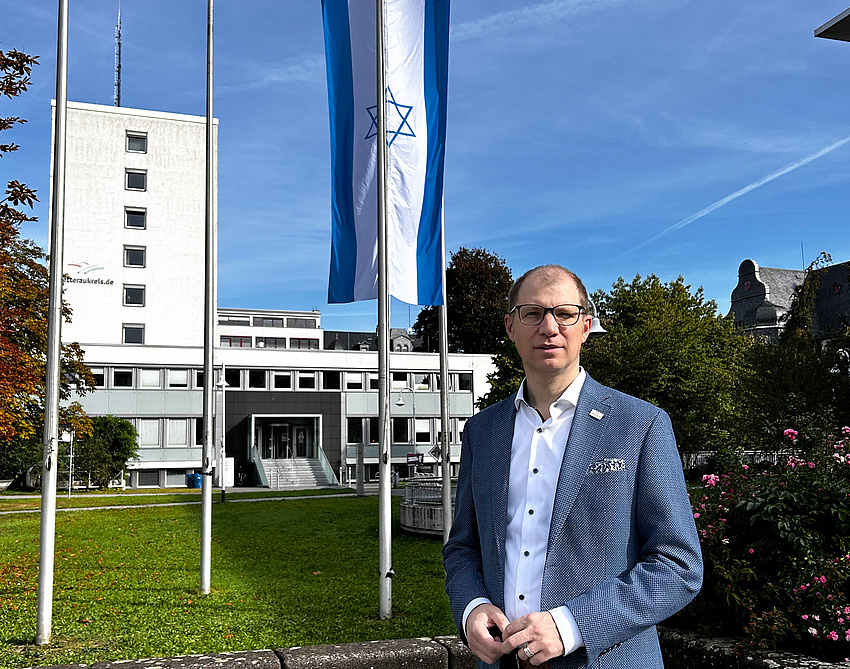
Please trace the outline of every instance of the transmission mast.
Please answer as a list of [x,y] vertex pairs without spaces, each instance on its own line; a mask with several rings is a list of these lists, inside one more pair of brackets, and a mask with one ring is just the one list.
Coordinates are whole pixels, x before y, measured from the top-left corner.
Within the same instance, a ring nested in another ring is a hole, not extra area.
[[121,107],[121,21],[120,0],[118,7],[118,16],[117,23],[115,27],[115,65],[114,88],[114,97],[113,95],[114,106]]

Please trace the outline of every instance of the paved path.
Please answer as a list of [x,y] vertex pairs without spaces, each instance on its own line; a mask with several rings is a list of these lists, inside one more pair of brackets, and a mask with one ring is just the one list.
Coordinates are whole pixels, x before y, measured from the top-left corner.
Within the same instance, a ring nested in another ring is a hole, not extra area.
[[[106,510],[157,507],[201,505],[201,499],[191,501],[137,504],[113,505],[86,507],[57,508],[56,512]],[[355,492],[325,495],[278,496],[251,498],[229,498],[226,503],[296,500],[338,498],[347,498],[356,497]],[[199,492],[152,492],[150,493],[130,493],[138,496],[175,495],[191,495],[200,496]],[[82,494],[72,495],[72,498],[87,497],[128,497],[128,493],[104,494]],[[20,510],[0,511],[0,515],[40,513],[40,509],[26,509]],[[234,493],[257,492],[269,492],[268,488],[234,488],[228,490]],[[364,488],[364,495],[373,496],[378,494],[378,484],[367,484]],[[13,499],[40,499],[41,495],[16,495]],[[404,489],[392,489],[393,496],[404,496]],[[214,500],[216,504],[222,503]],[[217,488],[213,491],[221,490]]]

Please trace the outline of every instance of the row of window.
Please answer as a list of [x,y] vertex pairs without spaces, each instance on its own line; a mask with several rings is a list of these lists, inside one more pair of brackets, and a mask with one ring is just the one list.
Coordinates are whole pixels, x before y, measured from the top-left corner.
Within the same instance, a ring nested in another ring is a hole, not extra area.
[[[391,442],[396,443],[404,443],[423,444],[440,443],[442,439],[439,418],[416,418],[392,417],[391,422]],[[346,443],[351,444],[369,443],[374,444],[379,442],[380,433],[377,416],[363,418],[357,417],[347,419],[347,428]],[[451,418],[450,423],[450,443],[461,443],[466,418]],[[411,422],[413,426],[411,435]]]
[[[351,391],[378,390],[378,374],[373,372],[328,371],[244,369],[234,368],[225,368],[225,389],[277,390],[302,389],[347,390]],[[184,389],[202,389],[204,384],[204,370],[182,368],[90,367],[97,388]],[[401,401],[405,392],[440,390],[440,374],[424,373],[392,372],[391,391],[398,393]],[[449,377],[450,391],[472,391],[472,373],[452,373]],[[216,370],[216,384],[220,377],[220,371]]]
[[[283,337],[259,337],[253,338],[249,336],[220,336],[220,346],[224,348],[251,348],[253,343],[258,348],[268,348],[283,349],[287,348],[287,339]],[[290,338],[289,343],[289,349],[304,349],[319,350],[319,339],[311,338]]]
[[294,317],[289,318],[279,317],[274,317],[256,316],[252,318],[229,315],[225,315],[218,318],[218,324],[221,325],[247,327],[252,326],[256,327],[293,328],[308,328],[313,329],[317,327],[317,322],[315,319]]
[[[142,268],[146,267],[146,246],[126,245],[123,248],[123,267]],[[137,323],[124,323],[122,327],[122,340],[123,344],[145,345],[145,325]],[[146,229],[147,222],[146,209],[137,207],[125,207],[124,216],[124,227],[130,229]],[[135,191],[147,191],[147,170],[125,168],[125,189]],[[126,306],[145,306],[145,285],[124,284],[122,302]],[[146,132],[126,131],[125,150],[129,153],[146,154],[148,146]]]
[[168,448],[198,446],[203,445],[203,418],[138,418],[133,420],[138,434],[139,448]]

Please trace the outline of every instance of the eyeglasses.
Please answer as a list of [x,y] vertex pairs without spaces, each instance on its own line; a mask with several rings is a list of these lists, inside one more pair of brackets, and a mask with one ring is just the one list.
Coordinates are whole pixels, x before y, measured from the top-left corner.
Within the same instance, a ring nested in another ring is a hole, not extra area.
[[525,325],[530,326],[536,326],[541,324],[547,313],[552,313],[553,317],[558,325],[562,327],[566,327],[571,326],[577,323],[582,313],[587,313],[586,309],[580,305],[570,304],[557,305],[553,307],[544,307],[540,305],[532,304],[524,304],[513,307],[508,315],[516,311],[518,313],[520,321]]

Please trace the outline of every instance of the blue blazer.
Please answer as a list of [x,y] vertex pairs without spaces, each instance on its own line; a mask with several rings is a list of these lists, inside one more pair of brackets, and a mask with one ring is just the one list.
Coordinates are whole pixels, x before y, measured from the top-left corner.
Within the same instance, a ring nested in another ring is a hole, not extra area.
[[[702,579],[701,550],[669,416],[655,406],[601,385],[588,376],[582,389],[564,455],[555,496],[542,584],[541,612],[565,605],[573,613],[586,647],[550,662],[552,669],[587,667],[618,669],[650,669],[663,666],[655,625],[685,606],[698,593]],[[466,641],[461,621],[465,606],[477,597],[486,597],[504,611],[504,559],[511,449],[514,427],[515,410],[514,395],[468,419],[464,432],[454,520],[450,537],[443,550],[447,594],[460,636]]]

